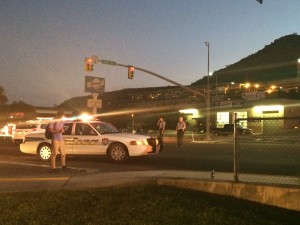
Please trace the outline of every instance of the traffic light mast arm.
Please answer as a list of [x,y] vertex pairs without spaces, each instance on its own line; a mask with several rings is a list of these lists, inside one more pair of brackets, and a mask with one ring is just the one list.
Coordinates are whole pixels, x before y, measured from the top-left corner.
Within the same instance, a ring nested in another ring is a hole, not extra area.
[[[167,78],[158,74],[142,68],[136,67],[134,65],[135,70],[138,70],[149,74],[157,77],[168,82],[180,87],[184,89],[189,92],[192,92],[194,94],[204,98],[205,99],[208,97],[204,94],[198,91],[192,89],[174,81]],[[104,64],[117,66],[124,67],[128,68],[129,67],[133,65],[127,65],[116,63],[115,61],[105,60],[98,60],[98,62],[100,62]]]
[[150,74],[166,81],[182,88],[189,92],[191,92],[196,95],[199,95],[201,97],[206,98],[206,95],[198,91],[194,90],[179,83],[175,81],[169,79],[156,73],[150,71],[142,68],[135,67],[135,70],[137,70]]

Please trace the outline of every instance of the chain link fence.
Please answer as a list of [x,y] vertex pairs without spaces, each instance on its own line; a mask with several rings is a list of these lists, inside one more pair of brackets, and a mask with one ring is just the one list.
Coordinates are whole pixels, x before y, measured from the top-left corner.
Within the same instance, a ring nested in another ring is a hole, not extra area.
[[234,139],[235,154],[234,167],[235,179],[236,181],[264,183],[268,184],[285,185],[300,186],[300,117],[283,117],[279,118],[258,118],[236,119],[236,129],[238,128],[237,124],[242,124],[253,131],[251,135],[239,135],[239,132],[236,130]]

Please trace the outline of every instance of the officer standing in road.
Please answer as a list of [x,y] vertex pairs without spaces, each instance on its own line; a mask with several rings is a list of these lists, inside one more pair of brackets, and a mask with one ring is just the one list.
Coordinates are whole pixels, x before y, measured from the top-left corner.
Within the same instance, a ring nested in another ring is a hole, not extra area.
[[180,116],[179,121],[176,128],[177,134],[177,147],[182,147],[183,140],[184,134],[184,132],[186,128],[186,124],[183,120],[183,117],[181,117]]
[[163,117],[159,117],[161,118],[159,119],[157,124],[159,132],[158,137],[160,145],[160,151],[164,150],[163,149],[164,141],[164,135],[166,123],[163,119]]

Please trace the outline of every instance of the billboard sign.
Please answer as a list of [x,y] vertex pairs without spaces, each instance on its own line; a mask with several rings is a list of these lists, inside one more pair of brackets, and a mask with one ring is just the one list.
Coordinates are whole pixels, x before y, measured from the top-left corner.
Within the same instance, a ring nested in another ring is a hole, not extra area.
[[96,93],[100,93],[104,92],[105,86],[105,79],[100,77],[85,76],[85,92]]

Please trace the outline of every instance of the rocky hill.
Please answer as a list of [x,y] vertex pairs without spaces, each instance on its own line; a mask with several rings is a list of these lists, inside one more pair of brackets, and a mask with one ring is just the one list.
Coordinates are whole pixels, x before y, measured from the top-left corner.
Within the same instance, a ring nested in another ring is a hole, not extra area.
[[[217,77],[218,83],[229,82],[235,82],[240,83],[247,82],[262,82],[278,80],[283,80],[295,77],[297,73],[297,62],[300,57],[300,35],[295,34],[291,34],[280,38],[268,45],[254,54],[248,56],[233,64],[226,67],[215,72],[211,78],[212,83]],[[206,77],[202,78],[191,85],[198,85],[206,83]]]

